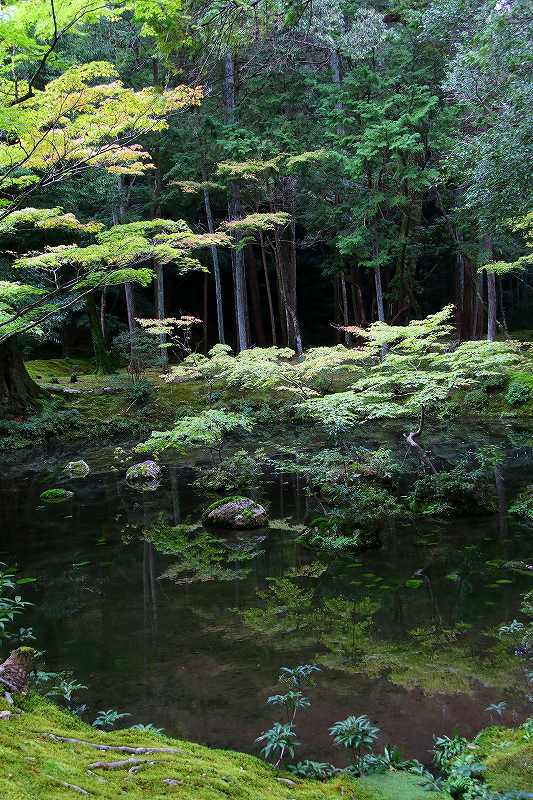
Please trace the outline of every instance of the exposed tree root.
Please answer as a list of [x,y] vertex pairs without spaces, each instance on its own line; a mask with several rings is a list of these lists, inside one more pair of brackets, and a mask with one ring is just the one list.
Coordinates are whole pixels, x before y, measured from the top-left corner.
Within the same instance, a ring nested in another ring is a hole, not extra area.
[[80,794],[88,796],[90,795],[90,792],[89,792],[81,787],[70,783],[61,781],[61,785],[74,791]]
[[40,735],[55,741],[73,744],[79,744],[103,751],[113,751],[140,755],[158,753],[183,754],[183,751],[178,748],[166,747],[135,747],[123,745],[109,745],[97,743],[86,740],[76,738],[60,736],[52,733],[42,732],[36,732]]
[[107,762],[103,761],[99,761],[91,763],[86,768],[90,770],[99,769],[111,770],[128,768],[129,772],[137,771],[142,765],[152,765],[157,762],[141,759],[128,759],[126,760],[120,760]]

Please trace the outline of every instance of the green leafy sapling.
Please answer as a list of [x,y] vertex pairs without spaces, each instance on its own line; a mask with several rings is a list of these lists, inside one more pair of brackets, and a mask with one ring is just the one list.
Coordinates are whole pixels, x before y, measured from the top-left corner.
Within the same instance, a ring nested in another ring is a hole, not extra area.
[[264,742],[261,752],[266,759],[278,757],[274,765],[278,768],[286,754],[292,758],[299,743],[295,741],[296,734],[292,723],[283,723],[275,722],[273,726],[269,730],[262,732],[260,736],[255,741],[259,743]]
[[434,737],[433,752],[433,761],[438,768],[444,771],[448,769],[452,761],[465,753],[468,746],[468,740],[462,736],[456,735],[452,737],[445,735],[438,737]]
[[335,723],[330,728],[329,732],[336,744],[352,751],[354,762],[357,762],[361,755],[362,750],[366,749],[370,751],[379,734],[380,729],[374,726],[366,715],[355,716],[351,715],[343,720]]
[[160,736],[164,736],[164,728],[157,727],[152,723],[142,724],[144,723],[137,723],[137,724],[130,726],[129,730],[137,731],[145,733],[149,733]]
[[110,729],[121,719],[131,715],[128,713],[120,713],[114,709],[100,710],[92,724],[95,727],[99,727],[105,729]]
[[267,704],[272,705],[279,705],[283,707],[287,715],[287,721],[291,723],[294,721],[297,711],[309,708],[311,704],[308,698],[304,696],[302,692],[298,691],[288,691],[287,693],[270,696],[267,700]]

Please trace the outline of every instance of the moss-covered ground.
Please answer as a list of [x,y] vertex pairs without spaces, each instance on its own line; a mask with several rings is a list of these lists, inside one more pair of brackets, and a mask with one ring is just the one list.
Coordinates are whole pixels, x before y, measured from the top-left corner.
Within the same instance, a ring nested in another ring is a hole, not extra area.
[[[124,797],[133,800],[156,800],[175,797],[181,800],[340,800],[437,800],[448,795],[423,791],[418,785],[419,778],[405,773],[393,773],[356,780],[343,776],[325,783],[293,778],[287,773],[278,771],[253,756],[235,752],[210,749],[200,745],[143,732],[123,730],[106,733],[89,726],[38,695],[31,695],[19,703],[23,713],[14,713],[10,721],[0,720],[0,797],[4,800],[68,800],[80,796],[111,800]],[[146,748],[173,748],[176,752],[131,754],[113,750],[97,750],[88,743],[110,746],[123,745]],[[139,760],[118,769],[110,769],[94,766],[95,762],[125,761],[131,759]],[[49,735],[85,740],[86,744],[54,740]],[[130,773],[129,768],[138,766],[139,770]]]

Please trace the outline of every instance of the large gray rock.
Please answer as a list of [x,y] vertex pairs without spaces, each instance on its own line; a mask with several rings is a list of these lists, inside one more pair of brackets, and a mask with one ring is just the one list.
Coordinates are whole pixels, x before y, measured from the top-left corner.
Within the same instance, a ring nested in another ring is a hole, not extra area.
[[68,462],[65,466],[64,470],[71,478],[80,477],[86,477],[90,472],[90,468],[88,463],[81,459]]
[[203,518],[204,524],[215,527],[239,530],[260,528],[268,525],[268,516],[264,507],[250,499],[242,497],[228,497],[214,503],[205,510]]
[[158,487],[161,477],[161,470],[157,463],[152,460],[147,461],[132,465],[128,469],[126,475],[126,482],[131,486],[146,491],[153,491]]

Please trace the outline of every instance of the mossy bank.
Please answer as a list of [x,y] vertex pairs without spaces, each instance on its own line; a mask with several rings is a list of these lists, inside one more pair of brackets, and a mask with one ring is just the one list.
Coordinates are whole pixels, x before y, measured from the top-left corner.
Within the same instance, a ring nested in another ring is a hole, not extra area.
[[[14,708],[0,701],[2,709],[11,713],[10,719],[0,719],[0,796],[5,800],[66,800],[80,795],[106,799],[124,797],[141,800],[174,797],[184,800],[305,800],[332,800],[342,797],[353,800],[450,800],[446,791],[426,791],[420,787],[420,777],[403,772],[390,771],[385,774],[356,779],[343,775],[324,783],[296,778],[288,773],[277,770],[252,756],[241,753],[212,749],[196,744],[150,733],[126,729],[105,733],[89,726],[37,694],[31,694],[16,703]],[[471,749],[486,765],[485,782],[496,791],[525,790],[532,785],[533,742],[527,741],[520,729],[491,728],[483,731]],[[109,768],[110,762],[129,762],[115,769]]]

